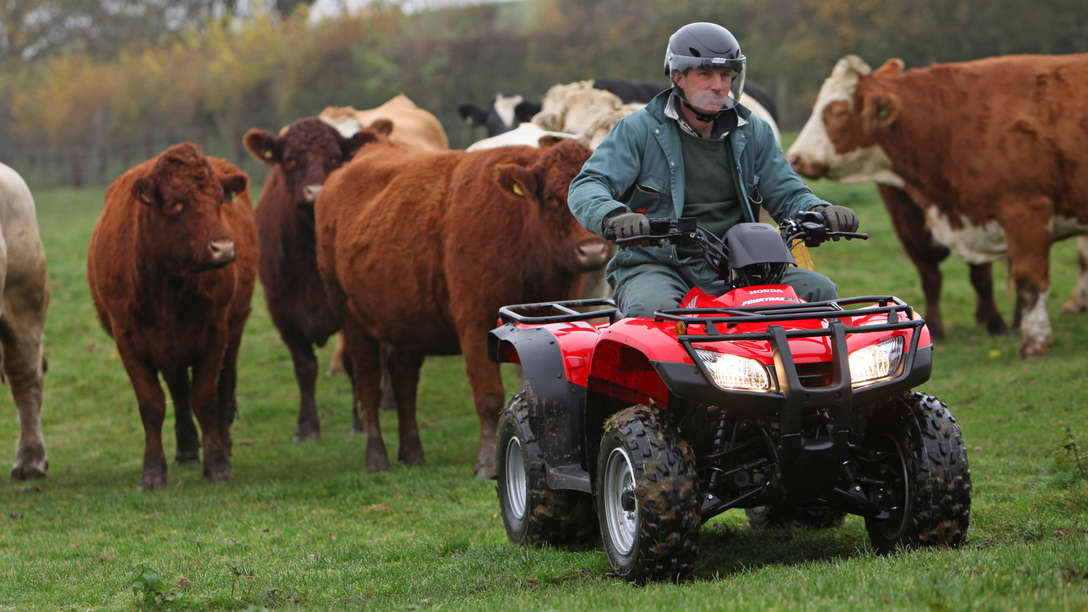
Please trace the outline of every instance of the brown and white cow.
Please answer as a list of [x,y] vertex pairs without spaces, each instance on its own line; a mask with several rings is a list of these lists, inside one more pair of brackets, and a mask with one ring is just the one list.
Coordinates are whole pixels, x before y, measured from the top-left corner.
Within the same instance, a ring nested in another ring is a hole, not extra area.
[[43,377],[46,368],[43,350],[43,332],[49,300],[45,255],[39,233],[34,202],[26,183],[12,168],[0,163],[0,344],[2,348],[0,359],[4,376],[10,387],[21,425],[11,477],[20,480],[45,477],[48,463],[41,425]]
[[395,347],[389,361],[399,417],[399,459],[412,465],[425,461],[415,417],[416,385],[424,355],[463,353],[482,431],[475,471],[480,478],[494,476],[495,425],[504,400],[498,366],[487,359],[486,336],[501,305],[564,298],[580,294],[583,272],[605,265],[609,245],[582,229],[565,204],[568,186],[591,152],[586,147],[568,140],[547,148],[505,147],[473,152],[426,152],[383,142],[366,146],[344,168],[330,176],[316,204],[318,265],[334,309],[342,316],[342,331],[354,368],[357,411],[364,412],[368,470],[387,470],[388,460],[378,421],[380,341]]
[[[848,83],[853,81],[848,75],[857,66],[852,58],[839,63],[818,94],[813,113],[787,154],[794,169],[805,176],[826,178],[844,183],[876,182],[878,190],[900,243],[919,273],[926,303],[925,314],[928,327],[935,338],[943,338],[945,334],[940,305],[942,274],[938,265],[950,254],[949,248],[937,240],[926,226],[924,212],[905,190],[903,178],[892,171],[887,157],[879,147],[870,147],[839,154],[829,139],[823,120],[825,110],[833,101],[849,99]],[[1007,333],[1007,327],[994,299],[991,261],[981,262],[968,262],[969,278],[978,298],[974,318],[992,334]]]
[[447,136],[441,124],[433,114],[419,107],[402,92],[374,109],[357,110],[350,106],[325,108],[319,115],[320,119],[334,126],[344,137],[349,137],[361,130],[368,129],[389,137],[392,141],[429,150],[445,150],[449,148]]
[[[1088,54],[1061,56],[1006,56],[960,63],[940,64],[904,72],[902,60],[891,59],[874,72],[856,55],[840,59],[821,91],[821,98],[792,153],[795,168],[804,174],[845,180],[859,176],[891,185],[899,178],[905,191],[925,212],[926,224],[936,239],[975,264],[987,263],[1008,255],[1017,293],[1017,317],[1023,338],[1021,354],[1028,357],[1045,353],[1053,340],[1047,309],[1049,294],[1049,248],[1053,241],[1088,232],[1088,115]],[[1088,289],[1088,272],[1082,260],[1081,278],[1065,310],[1083,310]]]
[[166,463],[160,434],[167,404],[157,376],[164,378],[175,406],[178,462],[197,460],[200,443],[190,415],[196,415],[203,436],[204,474],[212,483],[230,478],[231,425],[236,411],[235,393],[237,360],[243,328],[249,314],[259,254],[247,176],[226,160],[203,156],[194,145],[184,142],[125,172],[106,191],[104,209],[94,229],[88,255],[88,281],[101,324],[116,342],[118,353],[134,387],[145,432],[142,488],[158,488],[166,485]]
[[300,441],[317,439],[321,433],[314,395],[318,370],[314,346],[323,346],[329,337],[339,331],[339,324],[330,309],[318,272],[316,259],[313,206],[329,174],[351,158],[360,147],[378,138],[372,131],[360,131],[346,138],[329,124],[313,116],[294,121],[279,135],[256,129],[249,130],[244,137],[245,146],[255,158],[272,166],[257,205],[255,216],[261,248],[258,272],[271,318],[290,353],[300,393],[300,407],[294,439]]

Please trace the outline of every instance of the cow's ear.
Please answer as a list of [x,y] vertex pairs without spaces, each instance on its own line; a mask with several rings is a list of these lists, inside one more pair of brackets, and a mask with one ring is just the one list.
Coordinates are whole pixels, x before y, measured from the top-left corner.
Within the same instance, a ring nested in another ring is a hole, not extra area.
[[151,206],[158,206],[158,198],[156,186],[153,180],[148,177],[139,177],[132,186],[132,195],[143,204]]
[[225,176],[219,179],[225,193],[225,201],[233,201],[236,195],[245,191],[248,184],[248,177],[243,173],[237,173]]
[[541,111],[541,105],[542,104],[530,101],[522,101],[515,106],[514,113],[515,118],[520,122],[529,122],[535,115]]
[[532,122],[545,130],[554,131],[563,131],[559,115],[553,112],[544,113],[543,112],[535,114]]
[[379,118],[372,122],[370,125],[363,129],[369,130],[383,137],[389,137],[393,131],[394,127],[394,122],[387,118]]
[[566,139],[552,134],[547,134],[540,136],[537,143],[539,148],[544,149],[551,147]]
[[274,165],[281,162],[281,155],[278,138],[270,132],[253,128],[244,135],[243,141],[246,147],[254,158],[269,165]]
[[900,101],[899,97],[893,93],[884,91],[878,91],[866,95],[863,100],[861,115],[863,130],[866,136],[873,137],[877,131],[889,128],[896,122],[898,116]]
[[464,121],[470,125],[485,125],[488,113],[485,109],[479,107],[473,104],[460,104],[457,111]]
[[903,60],[899,58],[890,58],[872,74],[879,75],[892,75],[901,73],[905,69],[905,64]]
[[364,130],[355,133],[349,138],[340,138],[340,145],[343,157],[346,161],[352,159],[357,151],[367,144],[379,141],[379,138],[375,133],[368,130]]
[[515,164],[500,164],[498,168],[499,183],[503,189],[519,197],[527,197],[535,200],[538,199],[538,183],[537,176],[528,168]]

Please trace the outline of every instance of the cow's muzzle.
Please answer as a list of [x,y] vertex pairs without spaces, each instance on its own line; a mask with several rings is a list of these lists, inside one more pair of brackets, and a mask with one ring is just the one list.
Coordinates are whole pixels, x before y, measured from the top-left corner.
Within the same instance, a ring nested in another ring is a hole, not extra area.
[[611,243],[598,239],[591,239],[582,242],[577,245],[574,250],[574,254],[579,268],[583,271],[589,271],[598,269],[607,263],[611,256]]
[[829,169],[828,165],[816,162],[809,162],[804,160],[801,155],[796,153],[790,155],[788,160],[794,171],[803,176],[814,179],[822,177],[826,175]]
[[235,244],[232,239],[227,238],[212,241],[208,244],[206,252],[206,257],[203,268],[210,269],[222,267],[234,261],[237,256],[237,252]]

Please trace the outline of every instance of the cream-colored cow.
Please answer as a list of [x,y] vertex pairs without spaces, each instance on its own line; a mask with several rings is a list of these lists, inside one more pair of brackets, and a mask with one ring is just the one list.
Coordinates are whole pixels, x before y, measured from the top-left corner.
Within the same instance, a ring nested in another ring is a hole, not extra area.
[[3,347],[2,358],[3,374],[11,388],[20,421],[20,433],[16,448],[16,459],[11,471],[12,478],[21,480],[44,477],[48,464],[41,424],[42,395],[45,364],[43,349],[43,333],[49,298],[44,250],[40,239],[34,202],[26,183],[14,170],[0,162],[0,297],[0,341]]

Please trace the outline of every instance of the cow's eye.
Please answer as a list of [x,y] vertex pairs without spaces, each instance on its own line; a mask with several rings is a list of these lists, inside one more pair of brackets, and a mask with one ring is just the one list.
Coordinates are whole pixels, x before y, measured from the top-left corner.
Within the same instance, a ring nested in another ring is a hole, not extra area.
[[297,161],[294,159],[288,159],[286,162],[286,167],[289,169],[294,169],[297,165]]
[[177,214],[184,210],[184,203],[177,201],[170,204],[167,208],[167,212],[170,214]]

